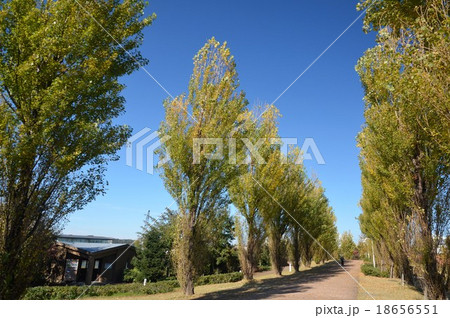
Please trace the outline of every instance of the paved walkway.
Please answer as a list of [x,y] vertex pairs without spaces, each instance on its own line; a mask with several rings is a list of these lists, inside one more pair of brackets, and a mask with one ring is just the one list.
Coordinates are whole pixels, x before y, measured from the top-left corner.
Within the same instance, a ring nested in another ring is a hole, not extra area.
[[[358,284],[339,266],[335,262],[331,262],[324,265],[313,268],[309,270],[294,274],[277,278],[264,279],[264,280],[246,284],[239,288],[226,290],[208,294],[198,299],[277,299],[281,300],[286,299],[328,299],[332,300],[339,299],[351,300],[357,298]],[[359,277],[361,261],[346,261],[345,269],[356,279]]]

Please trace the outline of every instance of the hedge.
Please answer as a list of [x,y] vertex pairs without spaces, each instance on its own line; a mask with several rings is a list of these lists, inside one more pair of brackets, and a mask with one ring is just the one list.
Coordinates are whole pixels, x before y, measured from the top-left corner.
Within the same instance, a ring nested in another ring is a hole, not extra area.
[[382,271],[378,268],[373,267],[373,265],[371,264],[366,263],[362,265],[361,266],[361,271],[367,276],[383,277],[388,278],[389,276],[389,272],[385,271]]
[[271,265],[260,265],[257,270],[258,272],[269,271],[272,269]]
[[[115,284],[99,286],[91,286],[88,290],[86,286],[41,286],[28,288],[25,294],[22,298],[29,300],[69,300],[78,298],[82,293],[84,297],[88,297],[101,296],[99,297],[111,296],[121,294],[145,295],[170,292],[179,287],[178,281],[174,280],[166,280],[152,283],[147,283],[145,287],[143,284],[135,283]],[[220,274],[201,276],[197,279],[196,284],[198,286],[203,285],[236,282],[243,279],[243,274],[235,271],[234,273]]]
[[243,279],[243,274],[240,272],[232,272],[234,273],[219,274],[203,276],[200,276],[196,281],[196,285],[200,286],[201,285],[215,284],[226,283],[235,282],[239,281]]
[[124,294],[128,293],[133,294],[153,294],[171,292],[180,285],[175,281],[161,281],[163,282],[149,283],[146,285],[133,283],[131,284],[119,284],[99,286],[92,286],[87,289],[87,286],[41,286],[29,288],[22,299],[45,300],[69,300],[78,298],[82,294],[89,297],[98,296],[111,296],[117,294]]

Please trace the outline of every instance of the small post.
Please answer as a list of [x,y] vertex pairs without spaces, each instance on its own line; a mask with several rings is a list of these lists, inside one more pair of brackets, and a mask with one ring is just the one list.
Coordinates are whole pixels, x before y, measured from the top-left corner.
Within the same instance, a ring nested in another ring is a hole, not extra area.
[[147,280],[145,277],[143,284],[145,286],[146,286]]
[[289,262],[289,272],[293,271],[292,270],[292,264],[293,263]]
[[403,287],[404,285],[404,273],[402,272],[401,279],[401,283]]

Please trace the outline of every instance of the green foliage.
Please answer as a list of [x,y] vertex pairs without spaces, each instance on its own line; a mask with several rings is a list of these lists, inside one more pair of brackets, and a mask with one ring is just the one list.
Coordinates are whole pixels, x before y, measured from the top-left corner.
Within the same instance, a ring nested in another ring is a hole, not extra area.
[[234,222],[232,217],[231,217],[229,209],[223,209],[216,212],[216,214],[211,216],[212,219],[206,224],[205,232],[203,240],[207,248],[206,257],[203,271],[199,271],[200,274],[229,273],[239,270],[239,262],[236,248],[233,246],[234,232]]
[[[173,259],[176,264],[178,277],[186,295],[193,295],[193,282],[203,262],[207,246],[202,242],[207,224],[213,219],[211,215],[227,207],[229,201],[226,194],[226,188],[231,179],[236,175],[235,165],[229,163],[229,145],[225,142],[222,154],[215,144],[197,146],[205,138],[224,138],[232,135],[239,125],[247,103],[243,92],[238,91],[239,82],[234,60],[225,43],[221,44],[212,37],[194,58],[194,67],[188,89],[188,94],[183,94],[171,100],[166,100],[164,104],[166,113],[165,119],[160,126],[160,132],[167,141],[162,145],[160,154],[166,156],[170,154],[171,160],[163,165],[161,175],[166,188],[177,203],[179,211],[174,247]],[[220,157],[215,160],[208,160],[208,154],[218,153]]]
[[379,30],[384,27],[387,26],[391,27],[396,32],[406,28],[413,24],[416,19],[420,16],[419,11],[425,7],[424,4],[428,1],[418,0],[363,0],[357,5],[357,9],[361,11],[367,8],[367,10],[364,20],[364,29],[366,32],[374,30]]
[[136,254],[131,263],[133,267],[125,272],[125,279],[136,282],[142,282],[145,278],[149,281],[155,282],[163,279],[172,273],[172,262],[170,258],[170,254],[173,244],[173,233],[175,228],[176,216],[177,212],[167,209],[158,219],[152,218],[149,213],[143,227],[143,231],[136,247]]
[[[448,93],[450,85],[449,67],[450,63],[449,38],[450,28],[449,3],[438,0],[423,1],[409,0],[403,1],[386,0],[379,1],[367,11],[365,25],[378,31],[377,45],[367,51],[359,61],[357,67],[365,92],[365,115],[366,123],[358,138],[362,176],[363,195],[360,204],[363,211],[359,218],[362,232],[375,243],[379,254],[393,263],[397,274],[403,273],[407,281],[412,282],[415,274],[422,276],[430,298],[438,299],[446,298],[446,283],[449,271],[449,260],[443,260],[441,265],[438,261],[438,254],[445,238],[449,235],[450,213],[450,97]],[[363,2],[365,7],[376,2],[367,0]]]
[[300,179],[296,188],[299,194],[297,204],[294,210],[293,215],[298,222],[291,220],[289,233],[291,244],[291,252],[293,260],[294,269],[299,271],[300,255],[305,266],[309,267],[314,257],[323,261],[329,259],[331,254],[337,250],[338,240],[338,236],[336,224],[336,218],[325,195],[325,191],[318,180],[312,180],[305,177]]
[[231,273],[220,274],[201,276],[196,279],[196,285],[200,286],[201,285],[217,284],[235,282],[239,281],[243,279],[243,274],[240,272],[235,272]]
[[361,270],[364,275],[368,276],[383,277],[388,278],[389,276],[389,272],[385,271],[382,271],[378,268],[373,267],[373,265],[368,263],[365,263],[361,265]]
[[124,111],[124,99],[120,94],[124,87],[118,80],[121,76],[130,74],[147,62],[140,54],[138,49],[143,39],[143,29],[151,23],[154,17],[143,17],[143,11],[146,5],[143,0],[115,1],[61,0],[57,1],[12,0],[0,2],[0,227],[0,299],[18,298],[41,270],[41,263],[55,233],[68,214],[83,207],[104,191],[106,185],[104,174],[108,161],[116,159],[115,153],[125,142],[130,133],[129,127],[114,124],[114,119]]
[[171,292],[180,285],[175,281],[162,281],[164,282],[149,283],[145,286],[142,284],[122,284],[99,286],[92,286],[88,289],[87,286],[43,286],[28,288],[22,299],[35,300],[69,300],[78,298],[86,289],[87,290],[83,295],[83,297],[110,296],[121,294],[139,294],[143,295],[148,294],[153,294]]
[[[290,148],[287,156],[281,153],[280,148],[276,145],[278,139],[277,121],[279,113],[275,106],[266,106],[261,116],[256,116],[259,108],[254,112],[245,113],[247,120],[243,126],[243,134],[252,145],[258,144],[257,154],[245,150],[237,155],[246,159],[244,164],[239,167],[240,176],[232,180],[229,191],[233,204],[237,207],[240,215],[237,222],[237,233],[238,245],[241,267],[247,279],[252,279],[258,261],[271,264],[276,273],[281,274],[282,266],[286,265],[287,249],[291,248],[291,253],[295,267],[298,271],[301,251],[304,256],[305,264],[310,264],[314,252],[324,261],[329,257],[322,249],[324,248],[333,252],[337,247],[337,231],[335,223],[336,219],[318,182],[308,179],[301,160],[301,154],[299,148]],[[313,250],[314,237],[318,240],[322,247],[317,246],[317,250]],[[263,240],[267,236],[267,244],[263,244]],[[289,237],[289,242],[285,241],[285,237]]]
[[83,291],[81,287],[72,286],[62,287],[56,287],[41,286],[37,287],[28,288],[22,299],[29,300],[49,300],[64,299],[62,300],[71,299],[76,299]]
[[349,232],[345,231],[342,235],[340,239],[339,254],[345,258],[346,259],[353,259],[354,257],[354,252],[357,251],[357,247],[353,239],[353,235]]
[[[173,246],[173,240],[176,230],[177,212],[171,210],[167,210],[163,214],[156,219],[148,216],[144,226],[136,249],[138,254],[132,261],[133,268],[126,270],[125,277],[127,281],[141,282],[146,278],[150,281],[158,281],[166,279],[174,275],[173,262],[171,258]],[[237,271],[239,268],[239,263],[236,250],[232,244],[233,236],[233,227],[234,223],[227,209],[224,209],[211,216],[212,218],[205,226],[204,235],[201,239],[204,255],[204,259],[198,269],[199,275],[207,275],[217,273],[228,273]]]
[[299,171],[303,169],[302,165],[295,162],[296,158],[292,151],[286,159],[281,153],[280,149],[274,149],[270,154],[266,164],[262,166],[261,176],[257,181],[267,195],[262,200],[263,207],[260,210],[267,234],[267,240],[272,268],[277,275],[281,275],[282,268],[285,264],[283,259],[286,255],[283,250],[285,246],[282,239],[288,227],[291,217],[288,213],[293,210],[296,202],[294,193],[297,191],[295,184],[300,175]]
[[[141,282],[146,278],[150,281],[158,281],[163,280],[173,275],[174,270],[172,266],[171,253],[173,246],[173,238],[176,228],[176,220],[177,216],[176,211],[167,210],[161,216],[156,219],[149,216],[146,221],[137,248],[137,255],[132,261],[133,268],[127,270],[125,274],[125,279],[130,281]],[[212,218],[205,226],[204,235],[202,239],[202,244],[207,248],[204,250],[205,258],[198,270],[199,275],[209,275],[215,273],[230,273],[239,270],[239,263],[236,249],[232,244],[233,238],[233,227],[234,223],[230,215],[229,210],[224,209],[211,216]]]
[[261,270],[270,270],[270,254],[269,247],[267,243],[268,242],[264,242],[261,247],[261,249],[258,258],[258,269]]
[[[264,173],[264,166],[272,151],[269,138],[277,138],[277,129],[276,125],[279,114],[278,110],[273,106],[266,106],[263,110],[259,107],[253,112],[246,112],[244,117],[245,119],[242,129],[242,134],[253,146],[263,141],[257,150],[257,153],[250,152],[250,158],[248,158],[248,149],[242,145],[238,149],[237,158],[239,172],[239,176],[233,179],[229,185],[228,190],[231,200],[238,210],[240,215],[236,217],[236,235],[238,242],[238,251],[241,268],[247,280],[253,279],[253,274],[257,267],[260,251],[266,234],[263,216],[261,212],[264,207],[266,201],[267,195],[260,183],[260,179],[266,179]],[[261,111],[261,116],[257,116],[257,111]]]
[[264,271],[270,271],[271,269],[270,260],[268,265],[259,265],[257,269],[257,271],[261,272]]
[[[140,252],[140,258],[136,257],[137,262],[132,263],[133,266],[141,265],[140,267],[142,275],[150,281],[154,282],[161,279],[167,275],[167,269],[169,265],[169,258],[170,246],[164,244],[162,238],[162,233],[153,227],[146,234]],[[143,267],[144,263],[146,267]]]

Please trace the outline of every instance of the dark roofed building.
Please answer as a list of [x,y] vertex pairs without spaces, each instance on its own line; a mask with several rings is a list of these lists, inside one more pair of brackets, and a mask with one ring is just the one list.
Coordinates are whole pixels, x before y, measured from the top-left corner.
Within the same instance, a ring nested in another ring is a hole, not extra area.
[[103,283],[119,283],[123,281],[124,270],[129,267],[131,260],[135,255],[135,248],[131,244],[133,240],[123,240],[114,238],[88,235],[89,236],[77,235],[61,235],[51,250],[51,255],[52,261],[49,276],[50,282],[61,284],[91,284],[91,282],[96,281]]

